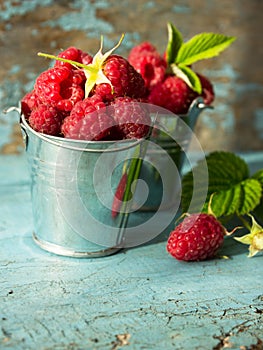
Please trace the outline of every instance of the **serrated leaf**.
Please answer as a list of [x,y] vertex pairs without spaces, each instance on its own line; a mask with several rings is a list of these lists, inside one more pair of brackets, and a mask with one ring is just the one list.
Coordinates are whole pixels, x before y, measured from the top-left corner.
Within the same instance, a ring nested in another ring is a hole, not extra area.
[[231,182],[235,182],[236,183],[241,181],[249,177],[249,169],[247,164],[244,159],[234,153],[225,151],[216,151],[212,152],[206,156],[206,160],[209,169],[213,170],[215,172],[219,172],[221,177],[224,173],[223,177],[227,179]]
[[189,67],[186,66],[182,64],[179,64],[178,66],[174,64],[171,64],[171,68],[174,74],[184,80],[187,85],[193,90],[199,94],[203,93],[202,92],[202,87],[200,79],[196,73]]
[[196,35],[185,43],[183,43],[179,49],[176,59],[176,64],[181,63],[185,65],[190,65],[196,62],[201,60],[206,59],[217,56],[229,46],[236,38],[232,36],[226,36],[222,34],[212,33],[202,33]]
[[261,221],[261,222],[263,226],[263,169],[259,170],[251,177],[255,179],[256,179],[260,182],[262,189],[261,201],[260,202],[258,206],[253,211],[257,218],[257,219]]
[[227,190],[214,193],[212,200],[211,206],[212,210],[216,217],[227,216],[229,216],[234,214],[238,211],[241,204],[240,202],[241,194],[242,189],[240,184],[238,184],[234,186]]
[[166,49],[166,59],[168,64],[174,63],[179,49],[183,42],[182,34],[180,32],[173,24],[169,22],[167,25],[168,33],[168,41]]
[[262,187],[259,181],[255,179],[247,179],[241,183],[242,188],[243,192],[243,200],[241,201],[239,209],[237,210],[237,214],[240,215],[245,215],[252,211],[259,205],[261,197],[262,191]]
[[251,177],[257,179],[262,185],[263,187],[263,169],[259,170]]
[[212,200],[211,206],[212,210],[217,217],[225,216],[229,216],[234,214],[241,215],[245,215],[254,210],[255,208],[260,202],[262,188],[258,180],[252,179],[247,179],[233,186],[230,189],[214,193]]
[[[200,210],[206,210],[208,201],[209,201],[211,195],[216,192],[218,197],[218,204],[215,208],[214,199],[213,202],[212,210],[217,212],[216,215],[224,215],[223,213],[231,213],[237,210],[235,206],[230,205],[231,197],[234,203],[238,199],[238,192],[240,196],[244,194],[241,183],[249,177],[249,172],[247,164],[244,160],[233,153],[223,151],[219,152],[217,151],[211,153],[197,163],[193,170],[184,175],[182,181],[182,199],[181,203],[183,212],[188,211],[191,202],[191,208],[198,209],[197,206],[192,205],[191,200],[192,202],[193,193],[195,194],[196,202],[198,202],[198,194],[202,195],[207,189],[206,205]],[[207,176],[201,172],[207,169],[209,177],[209,182],[207,185]],[[240,189],[234,189],[235,186],[240,186]],[[195,179],[193,179],[193,174],[194,172]],[[195,189],[193,187],[195,183]]]

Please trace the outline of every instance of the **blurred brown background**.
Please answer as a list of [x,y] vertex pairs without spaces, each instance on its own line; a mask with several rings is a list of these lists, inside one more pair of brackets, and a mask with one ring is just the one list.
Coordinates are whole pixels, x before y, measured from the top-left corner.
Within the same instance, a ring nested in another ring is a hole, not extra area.
[[6,154],[21,152],[23,148],[17,113],[4,114],[2,110],[10,106],[17,105],[22,96],[32,89],[36,76],[51,63],[36,55],[38,51],[56,54],[69,46],[75,46],[93,54],[99,49],[100,35],[104,36],[106,50],[116,43],[122,33],[126,33],[124,42],[117,52],[126,56],[130,48],[145,40],[151,41],[162,53],[165,49],[167,32],[166,24],[169,20],[180,29],[185,39],[204,31],[221,33],[239,38],[229,48],[218,57],[195,64],[195,70],[205,75],[213,82],[216,95],[214,110],[202,112],[196,127],[196,133],[205,151],[216,150],[248,151],[263,150],[263,115],[262,22],[263,0],[194,0],[156,0],[152,1],[130,0],[119,1],[109,0],[79,0],[71,1],[35,0],[14,1],[0,0],[0,56],[1,60],[0,75],[0,152]]

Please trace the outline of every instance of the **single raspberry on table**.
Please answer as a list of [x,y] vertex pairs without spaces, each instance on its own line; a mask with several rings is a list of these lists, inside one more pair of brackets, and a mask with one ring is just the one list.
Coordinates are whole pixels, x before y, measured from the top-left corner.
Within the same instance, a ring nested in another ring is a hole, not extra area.
[[42,104],[32,111],[29,117],[29,123],[30,125],[35,131],[50,135],[56,136],[60,136],[61,126],[62,122],[65,116],[63,112],[52,106]]
[[38,97],[42,104],[47,104],[56,108],[62,111],[69,112],[73,107],[76,103],[84,98],[84,92],[85,76],[83,71],[79,70],[73,70],[66,67],[54,67],[47,70],[40,74],[36,81],[34,89]]
[[221,224],[213,215],[202,213],[200,214],[192,214],[186,217],[170,234],[167,244],[167,251],[175,258],[179,260],[190,261],[198,261],[212,258],[223,243],[224,237],[226,233],[226,229]]
[[107,114],[107,110],[105,104],[99,96],[94,95],[83,100],[78,102],[73,108],[69,116],[65,118],[62,125],[61,130],[65,138],[68,138],[82,140],[98,141],[106,138],[110,138],[111,131],[115,123],[112,117]]
[[128,139],[137,138],[137,139],[145,137],[148,133],[150,129],[151,124],[151,120],[149,112],[147,108],[146,109],[146,104],[142,103],[138,100],[130,97],[117,97],[111,104],[108,109],[116,122],[118,128],[124,136],[124,138]]
[[163,81],[166,72],[167,66],[166,60],[160,55],[154,46],[147,42],[145,42],[135,47],[129,52],[128,60],[131,64],[142,76],[144,80],[146,87],[150,90],[157,84]]

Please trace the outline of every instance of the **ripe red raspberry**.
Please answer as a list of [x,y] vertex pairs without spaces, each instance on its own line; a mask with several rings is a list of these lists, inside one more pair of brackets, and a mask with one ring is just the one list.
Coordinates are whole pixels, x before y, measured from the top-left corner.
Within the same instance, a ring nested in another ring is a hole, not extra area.
[[111,82],[112,86],[107,83],[97,84],[94,89],[94,93],[100,95],[104,101],[112,101],[114,98],[122,96],[127,96],[135,98],[141,98],[145,97],[146,93],[146,88],[142,77],[124,57],[117,55],[110,55],[104,63],[103,68],[103,72],[110,82]]
[[138,55],[146,53],[157,53],[157,50],[155,46],[151,43],[147,41],[145,41],[133,47],[130,51],[128,56],[128,60],[138,57]]
[[146,42],[135,47],[129,52],[128,60],[132,65],[142,76],[144,80],[146,87],[151,90],[155,85],[163,81],[165,76],[167,65],[166,61],[157,51],[154,46]]
[[34,90],[25,95],[21,100],[21,110],[24,115],[26,119],[28,119],[32,111],[36,109],[40,104],[40,102],[37,95]]
[[154,87],[150,93],[148,98],[150,103],[163,107],[172,112],[176,114],[186,114],[192,102],[197,95],[182,79],[176,76],[167,76],[164,81],[158,84]]
[[212,215],[203,213],[201,214],[192,214],[184,219],[170,234],[167,244],[167,251],[174,257],[179,260],[190,261],[198,261],[212,258],[223,242],[226,231],[219,221]]
[[204,76],[200,74],[197,74],[201,82],[202,88],[202,92],[201,96],[202,96],[206,105],[210,105],[214,100],[215,96],[213,86],[211,82]]
[[66,67],[55,67],[47,70],[40,74],[36,81],[35,86],[35,91],[40,101],[44,104],[48,104],[59,109],[59,110],[69,112],[73,107],[76,103],[84,98],[84,90],[85,76],[83,71],[79,70],[72,70]]
[[148,111],[145,104],[142,103],[137,100],[130,97],[118,97],[113,101],[111,105],[108,109],[115,120],[117,124],[119,129],[126,139],[138,138],[137,139],[145,137],[148,133],[151,125],[151,119]]
[[119,213],[121,208],[122,202],[126,187],[128,178],[126,171],[122,176],[116,190],[112,205],[111,212],[112,218],[116,218]]
[[106,106],[100,97],[95,95],[78,102],[73,108],[69,116],[65,117],[61,130],[65,137],[66,138],[95,141],[102,140],[110,135],[112,126],[114,125],[114,121],[107,113]]
[[[149,102],[156,105],[163,107],[171,111],[176,114],[185,114],[187,113],[192,102],[195,98],[199,96],[196,92],[191,89],[182,79],[177,76],[173,75],[168,75],[164,81],[158,84],[153,88],[148,97]],[[214,100],[214,96],[213,87],[209,80],[203,76],[199,75],[203,90],[200,96],[204,97],[204,102],[209,105]]]
[[54,107],[46,105],[39,105],[37,108],[32,111],[29,117],[29,123],[30,125],[35,131],[55,136],[59,136],[61,128],[61,125],[64,118],[64,114],[60,111]]
[[[59,53],[58,57],[62,58],[81,63],[86,64],[90,64],[92,61],[92,56],[75,47],[72,46],[63,51]],[[70,69],[77,69],[69,63],[57,60],[55,63],[54,67],[66,67]]]

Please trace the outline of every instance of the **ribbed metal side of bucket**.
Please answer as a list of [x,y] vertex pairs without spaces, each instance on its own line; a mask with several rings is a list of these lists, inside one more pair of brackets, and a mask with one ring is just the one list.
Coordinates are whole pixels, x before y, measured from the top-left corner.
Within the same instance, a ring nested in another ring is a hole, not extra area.
[[97,257],[112,254],[121,249],[121,239],[125,232],[125,226],[120,218],[113,218],[111,214],[111,206],[115,192],[122,176],[124,166],[126,167],[137,148],[141,146],[142,141],[134,140],[128,140],[117,142],[86,142],[70,140],[43,135],[35,132],[30,127],[22,116],[21,127],[25,136],[26,150],[31,176],[31,187],[33,214],[35,232],[33,236],[36,243],[44,249],[57,254],[75,257]]

